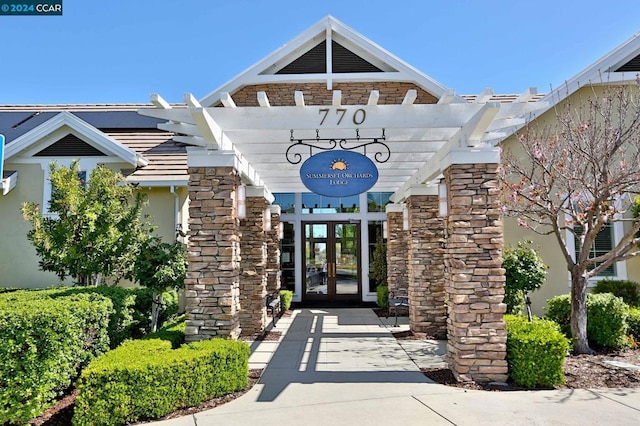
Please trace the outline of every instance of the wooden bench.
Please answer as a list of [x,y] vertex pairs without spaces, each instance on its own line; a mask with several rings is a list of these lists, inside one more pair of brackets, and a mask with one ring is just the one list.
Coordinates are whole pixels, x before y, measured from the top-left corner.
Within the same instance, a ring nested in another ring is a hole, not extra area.
[[387,314],[386,318],[388,318],[392,309],[393,309],[395,318],[394,328],[398,326],[398,308],[404,308],[409,309],[409,300],[408,296],[398,294],[393,292],[389,292],[388,299],[388,305]]
[[280,301],[280,297],[279,292],[274,292],[274,293],[267,295],[266,301],[266,305],[267,309],[270,309],[272,318],[273,327],[276,327],[277,316],[279,315],[281,307]]

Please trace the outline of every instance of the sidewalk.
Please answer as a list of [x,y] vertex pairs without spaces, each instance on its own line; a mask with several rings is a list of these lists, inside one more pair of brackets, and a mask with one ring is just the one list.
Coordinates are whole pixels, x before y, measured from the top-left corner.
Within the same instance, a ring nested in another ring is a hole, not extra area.
[[392,319],[379,318],[369,309],[303,309],[294,311],[292,317],[279,319],[276,330],[284,333],[278,342],[253,342],[249,368],[265,368],[259,383],[243,396],[225,405],[190,416],[154,423],[167,426],[246,425],[356,425],[360,424],[415,425],[573,425],[638,425],[640,413],[640,389],[573,390],[497,392],[463,390],[433,383],[420,372],[418,366],[442,366],[446,342],[428,341],[397,341],[390,332],[409,329],[406,324],[394,328]]

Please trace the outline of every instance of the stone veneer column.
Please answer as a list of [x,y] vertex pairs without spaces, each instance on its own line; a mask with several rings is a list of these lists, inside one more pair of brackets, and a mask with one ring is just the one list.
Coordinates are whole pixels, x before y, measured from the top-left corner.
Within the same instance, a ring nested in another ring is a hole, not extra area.
[[281,210],[280,206],[274,205],[269,207],[271,216],[271,230],[267,232],[267,267],[266,271],[267,275],[267,293],[271,294],[280,290],[281,286],[281,274],[280,251],[280,218]]
[[424,333],[437,339],[445,339],[447,335],[444,276],[444,221],[439,215],[439,199],[437,193],[437,186],[432,188],[420,188],[420,190],[431,190],[437,195],[412,195],[407,198],[407,206],[409,217],[408,265],[410,312],[410,327],[413,332]]
[[240,180],[238,173],[233,167],[189,167],[189,222],[188,267],[185,283],[186,315],[186,342],[222,337],[237,338],[240,332],[238,315],[239,311],[240,233],[236,210],[236,193]]
[[506,381],[508,370],[506,358],[506,331],[503,315],[506,311],[506,306],[503,302],[505,278],[502,263],[503,238],[499,198],[499,186],[497,174],[498,164],[451,164],[444,172],[448,193],[447,248],[445,263],[446,267],[446,286],[448,302],[448,363],[455,376],[462,381]]
[[403,230],[403,216],[404,204],[389,204],[386,206],[387,224],[387,283],[390,292],[395,292],[408,293],[407,256],[407,237],[408,231]]
[[[240,228],[242,233],[241,250],[241,265],[240,300],[241,310],[239,316],[240,324],[243,335],[251,335],[263,333],[266,323],[266,289],[267,279],[266,275],[267,257],[267,238],[265,230],[265,212],[267,208],[267,200],[263,197],[254,197],[247,194],[246,203],[246,218],[240,221]],[[247,193],[255,188],[248,187]]]

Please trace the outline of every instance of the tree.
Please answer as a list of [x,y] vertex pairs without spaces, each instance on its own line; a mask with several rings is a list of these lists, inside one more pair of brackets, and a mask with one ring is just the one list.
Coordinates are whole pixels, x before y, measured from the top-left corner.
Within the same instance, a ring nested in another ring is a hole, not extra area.
[[158,325],[158,320],[162,304],[162,293],[172,287],[183,288],[187,269],[186,253],[183,245],[179,240],[172,243],[163,243],[159,237],[154,236],[149,238],[141,244],[140,251],[136,258],[134,267],[129,277],[136,280],[143,286],[152,289],[151,331],[156,332]]
[[531,322],[531,312],[526,293],[540,288],[544,282],[547,272],[547,268],[539,254],[535,249],[529,246],[530,241],[518,242],[517,246],[513,248],[506,248],[502,265],[505,270],[505,302],[508,307],[507,313],[516,314],[521,313],[523,303],[527,300],[527,314]]
[[34,246],[40,259],[39,265],[42,270],[55,272],[61,280],[70,275],[79,285],[99,285],[103,277],[111,277],[117,281],[129,273],[141,244],[152,230],[151,226],[140,217],[145,197],[136,191],[134,186],[126,183],[122,175],[103,166],[94,168],[86,184],[81,177],[78,161],[74,161],[70,167],[59,166],[54,162],[50,164],[51,199],[49,203],[49,214],[43,214],[37,203],[25,203],[22,207],[23,218],[31,223],[32,227],[27,236]]
[[[627,259],[638,254],[634,249],[638,241],[636,235],[640,227],[640,222],[624,218],[632,199],[631,195],[640,192],[640,112],[638,86],[603,86],[594,86],[587,95],[579,95],[590,90],[585,89],[554,108],[555,123],[547,126],[530,123],[519,135],[516,149],[506,150],[503,157],[503,190],[506,214],[516,217],[520,225],[540,234],[553,236],[563,255],[571,278],[571,327],[574,351],[578,353],[592,353],[587,340],[586,300],[588,279],[597,276],[615,262]],[[624,234],[610,251],[596,255],[592,250],[597,235],[606,227],[623,220],[631,221]],[[568,233],[576,240],[576,248],[567,244]]]

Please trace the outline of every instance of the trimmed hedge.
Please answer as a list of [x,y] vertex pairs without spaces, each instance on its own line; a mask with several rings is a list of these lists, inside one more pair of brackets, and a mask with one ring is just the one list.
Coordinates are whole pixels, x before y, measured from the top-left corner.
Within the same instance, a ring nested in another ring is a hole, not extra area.
[[[0,293],[0,301],[14,302],[27,300],[44,299],[53,299],[81,294],[98,294],[111,300],[113,305],[113,313],[109,321],[108,332],[111,349],[117,347],[125,340],[141,338],[149,333],[151,328],[150,316],[151,312],[152,293],[150,289],[142,288],[128,288],[104,286],[98,287],[60,287],[41,290],[25,290],[9,293]],[[163,303],[166,307],[160,318],[160,324],[175,316],[178,310],[178,297],[176,292],[172,290],[163,293]]]
[[640,308],[632,307],[628,309],[627,314],[628,334],[632,335],[635,342],[640,342]]
[[181,408],[196,405],[206,400],[242,389],[248,385],[248,360],[250,349],[246,343],[232,340],[216,339],[197,342],[182,346],[178,349],[172,349],[169,341],[157,339],[128,341],[92,362],[83,372],[78,384],[79,394],[75,404],[73,425],[120,425],[143,419],[154,419]]
[[598,294],[607,293],[611,293],[618,297],[622,298],[624,302],[630,306],[636,307],[640,306],[640,284],[636,282],[627,280],[601,280],[596,283],[592,293]]
[[510,315],[505,315],[507,334],[507,359],[509,366],[509,374],[512,380],[518,385],[530,388],[537,387],[552,387],[564,383],[563,365],[569,344],[565,336],[561,333],[557,324],[547,320],[536,319],[532,322],[528,322],[526,318]]
[[12,297],[0,297],[0,390],[0,424],[22,424],[39,415],[69,386],[81,368],[96,356],[108,350],[109,340],[107,333],[109,318],[113,311],[112,301],[97,294],[77,294],[52,299],[30,292],[20,291],[6,294]]
[[285,311],[290,309],[293,297],[293,292],[289,290],[280,290],[281,308],[284,312]]
[[[627,313],[628,307],[621,298],[617,297],[610,293],[587,295],[587,335],[590,342],[596,345],[614,348],[621,348],[628,345],[627,332]],[[561,330],[567,337],[571,337],[570,320],[571,306],[570,295],[561,295],[548,300],[548,307],[546,318],[559,324]]]

